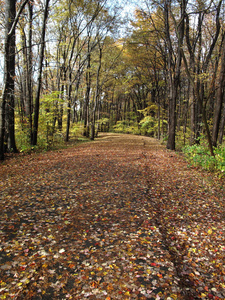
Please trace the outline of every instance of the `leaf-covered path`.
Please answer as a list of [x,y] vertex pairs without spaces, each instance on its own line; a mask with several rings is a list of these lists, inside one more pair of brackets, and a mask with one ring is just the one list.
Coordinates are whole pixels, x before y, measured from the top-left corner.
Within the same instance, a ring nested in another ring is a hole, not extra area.
[[95,142],[82,144],[74,148],[42,154],[35,154],[22,158],[14,158],[0,166],[0,299],[168,299],[225,299],[225,216],[224,187],[222,183],[212,183],[198,171],[189,167],[187,163],[175,153],[167,151],[154,140],[147,137],[109,134],[103,136]]

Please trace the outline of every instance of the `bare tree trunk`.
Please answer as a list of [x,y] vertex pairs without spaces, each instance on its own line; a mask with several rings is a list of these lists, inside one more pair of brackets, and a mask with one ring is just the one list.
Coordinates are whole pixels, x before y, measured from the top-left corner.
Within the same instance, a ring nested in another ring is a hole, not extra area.
[[[64,58],[64,62],[62,67],[61,68],[60,75],[60,79],[62,76],[61,92],[60,96],[62,100],[65,100],[65,92],[66,86],[65,88],[67,77],[67,72],[65,64],[65,60]],[[59,105],[57,118],[58,122],[58,127],[59,131],[62,131],[63,121],[63,104],[61,100],[61,102]],[[63,56],[65,58],[65,52]]]
[[[28,11],[29,19],[28,21],[29,23],[28,38],[26,38],[26,33],[24,29],[25,25],[25,23],[22,24],[21,32],[21,37],[23,49],[23,77],[21,81],[21,105],[23,105],[24,110],[21,112],[25,115],[27,123],[26,122],[26,127],[29,133],[28,134],[31,143],[32,139],[32,116],[33,104],[32,81],[32,56],[33,58],[32,48],[33,16],[33,5],[32,1],[28,3]],[[22,116],[23,119],[23,115]]]
[[173,48],[170,36],[169,27],[169,12],[171,9],[171,0],[167,0],[165,3],[164,14],[165,18],[166,30],[166,35],[168,47],[168,58],[169,80],[169,105],[168,128],[168,135],[167,148],[171,150],[175,150],[176,123],[176,108],[179,83],[180,83],[180,69],[182,57],[181,52],[181,48],[183,44],[184,32],[184,15],[186,4],[186,0],[182,0],[180,6],[181,13],[179,25],[177,27],[177,38],[181,47],[178,47],[176,56],[176,60],[174,62],[173,55]]
[[66,134],[65,141],[68,142],[69,140],[70,123],[71,119],[71,100],[72,84],[72,73],[70,69],[69,76],[69,80],[68,93],[67,110],[67,121]]
[[219,129],[221,118],[222,107],[224,95],[225,73],[225,38],[223,35],[223,43],[222,52],[221,63],[219,80],[219,84],[216,96],[216,101],[214,107],[214,117],[213,121],[212,140],[213,146],[215,147],[217,146],[217,142],[219,131]]
[[32,63],[33,55],[32,46],[33,26],[33,0],[29,1],[31,2],[28,2],[29,18],[29,28],[28,47],[27,67],[27,83],[28,109],[28,115],[29,123],[30,129],[29,127],[30,135],[30,142],[31,142],[33,138],[32,133],[32,123],[33,103],[33,98],[32,75],[33,71],[32,70]]
[[33,134],[32,145],[37,145],[38,124],[39,118],[40,95],[42,80],[42,71],[44,54],[45,42],[45,35],[47,22],[48,14],[48,9],[50,0],[46,0],[43,21],[41,39],[41,45],[39,61],[38,72],[38,83],[35,101],[34,115],[33,130]]
[[223,140],[224,133],[225,127],[225,97],[223,100],[223,106],[222,115],[220,127],[219,139],[219,143],[222,144]]
[[[5,146],[5,142],[8,142],[8,149],[11,151],[17,152],[15,141],[14,118],[14,95],[15,61],[15,28],[16,27],[12,28],[16,15],[16,0],[6,0],[5,5],[5,46],[4,44],[5,50],[4,75],[4,82],[2,98],[1,105],[0,133],[0,159],[3,160],[4,158]],[[6,133],[8,137],[8,141],[6,141]]]
[[96,81],[96,89],[95,100],[93,112],[92,125],[91,135],[91,139],[94,140],[95,136],[95,130],[96,112],[96,108],[98,107],[99,95],[100,90],[99,81],[100,74],[102,62],[102,49],[100,42],[101,43],[99,40],[99,64],[97,72]]
[[78,71],[76,84],[75,91],[75,96],[73,102],[73,116],[72,123],[75,123],[75,119],[77,119],[76,121],[78,122],[78,114],[76,110],[77,106],[78,95],[79,89],[81,78],[81,73],[82,73],[79,67]]
[[[91,80],[90,68],[91,66],[91,56],[89,46],[88,47],[88,57],[87,62],[86,79],[86,91],[85,95],[84,112],[84,136],[88,137],[89,135],[89,104],[90,98]],[[88,43],[89,45],[89,42]]]

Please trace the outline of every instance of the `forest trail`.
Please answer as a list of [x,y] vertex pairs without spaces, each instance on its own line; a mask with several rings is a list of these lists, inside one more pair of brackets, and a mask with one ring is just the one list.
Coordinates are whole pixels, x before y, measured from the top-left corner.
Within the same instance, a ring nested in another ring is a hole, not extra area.
[[73,148],[11,159],[0,165],[0,299],[102,299],[106,300],[129,299],[225,299],[225,216],[224,187],[221,182],[214,182],[197,170],[191,167],[177,154],[167,150],[154,139],[140,136],[109,134],[101,134],[96,141],[82,144]]

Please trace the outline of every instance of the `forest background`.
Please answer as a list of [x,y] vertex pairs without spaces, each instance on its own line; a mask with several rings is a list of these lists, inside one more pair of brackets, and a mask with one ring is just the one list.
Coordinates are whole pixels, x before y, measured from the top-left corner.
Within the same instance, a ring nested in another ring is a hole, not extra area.
[[32,1],[1,0],[0,29],[1,41],[0,48],[1,56],[5,60],[1,70],[0,143],[0,159],[4,160],[5,154],[57,147],[73,138],[77,139],[82,136],[93,140],[100,131],[111,131],[151,136],[166,142],[168,150],[182,149],[194,163],[203,165],[208,170],[219,170],[222,175],[225,170],[225,155],[224,138],[225,116],[225,4],[223,0],[207,1],[196,0],[162,1],[147,0],[136,3],[129,1],[121,3],[111,0],[58,0]]

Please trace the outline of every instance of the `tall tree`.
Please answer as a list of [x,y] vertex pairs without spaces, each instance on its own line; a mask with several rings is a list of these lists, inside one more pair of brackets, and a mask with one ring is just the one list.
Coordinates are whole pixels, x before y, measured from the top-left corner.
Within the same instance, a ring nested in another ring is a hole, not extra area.
[[34,115],[33,128],[32,141],[32,145],[37,145],[38,126],[39,116],[40,96],[42,80],[43,58],[44,59],[45,40],[46,28],[48,16],[48,12],[50,0],[46,0],[44,10],[43,20],[41,36],[41,44],[39,58],[38,73],[38,77],[36,95],[35,100]]
[[91,133],[91,139],[94,140],[95,136],[95,129],[96,115],[96,111],[97,107],[99,107],[100,87],[100,73],[102,65],[102,47],[101,40],[98,40],[99,56],[99,62],[96,77],[96,84],[95,93],[94,106],[92,114],[92,118]]
[[16,40],[15,31],[20,15],[28,0],[25,0],[21,5],[17,13],[16,12],[16,0],[5,0],[5,30],[4,53],[4,82],[2,95],[2,99],[0,107],[0,159],[3,160],[6,148],[10,151],[18,152],[17,151],[15,140],[14,106],[15,98],[14,92],[15,86],[15,54]]
[[[27,10],[28,20],[26,16],[26,11],[23,15],[23,20],[18,24],[20,25],[22,53],[23,57],[22,58],[22,69],[19,65],[19,70],[22,72],[20,82],[21,90],[20,95],[21,93],[21,120],[25,115],[25,122],[30,142],[31,144],[32,138],[32,124],[33,102],[33,67],[32,63],[33,59],[33,48],[32,44],[33,34],[33,8],[34,4],[32,0],[27,3]],[[25,29],[28,25],[28,30]]]
[[212,142],[214,147],[216,147],[219,133],[221,119],[222,113],[222,107],[224,100],[224,95],[225,75],[225,33],[223,33],[222,42],[222,49],[221,60],[220,73],[218,83],[218,87],[216,92],[216,96],[214,108],[214,117],[213,121],[212,138]]
[[174,17],[172,10],[171,4],[171,0],[166,0],[164,4],[164,10],[165,26],[166,38],[168,53],[168,72],[169,94],[168,131],[168,135],[167,148],[171,150],[175,149],[176,124],[176,109],[178,93],[178,89],[180,82],[180,76],[181,62],[182,58],[181,51],[183,43],[184,33],[184,14],[186,7],[186,0],[180,1],[180,16],[179,21],[175,21],[179,24],[176,29],[177,38],[179,41],[180,48],[174,49],[172,42],[170,26],[170,16]]
[[[197,69],[197,76],[194,76],[190,71],[187,60],[186,55],[180,42],[179,45],[183,59],[186,73],[191,84],[196,98],[201,111],[202,119],[204,124],[208,142],[210,153],[213,157],[214,155],[213,146],[211,134],[207,118],[206,110],[206,106],[204,102],[206,97],[204,80],[202,75],[205,75],[208,69],[212,55],[218,39],[221,27],[220,20],[220,14],[221,10],[222,0],[217,2],[219,3],[214,3],[215,19],[215,32],[211,35],[208,48],[206,47],[204,55],[204,59],[202,59],[202,63],[200,65],[200,56],[199,58],[201,52],[198,52],[198,57],[196,60],[196,53],[192,52],[194,48],[192,47],[189,41],[189,33],[190,32],[186,31],[187,35],[187,43],[189,52],[193,62],[198,62]],[[203,17],[207,11],[211,8],[212,2],[211,0],[209,5],[204,11],[203,16],[201,9],[199,12],[201,17],[201,21],[199,23],[198,30],[198,34],[200,38],[202,35],[202,25]],[[188,15],[186,11],[185,14],[187,25],[188,30],[189,28],[189,24]],[[198,45],[202,46],[201,38]],[[201,70],[199,69],[201,65]]]

